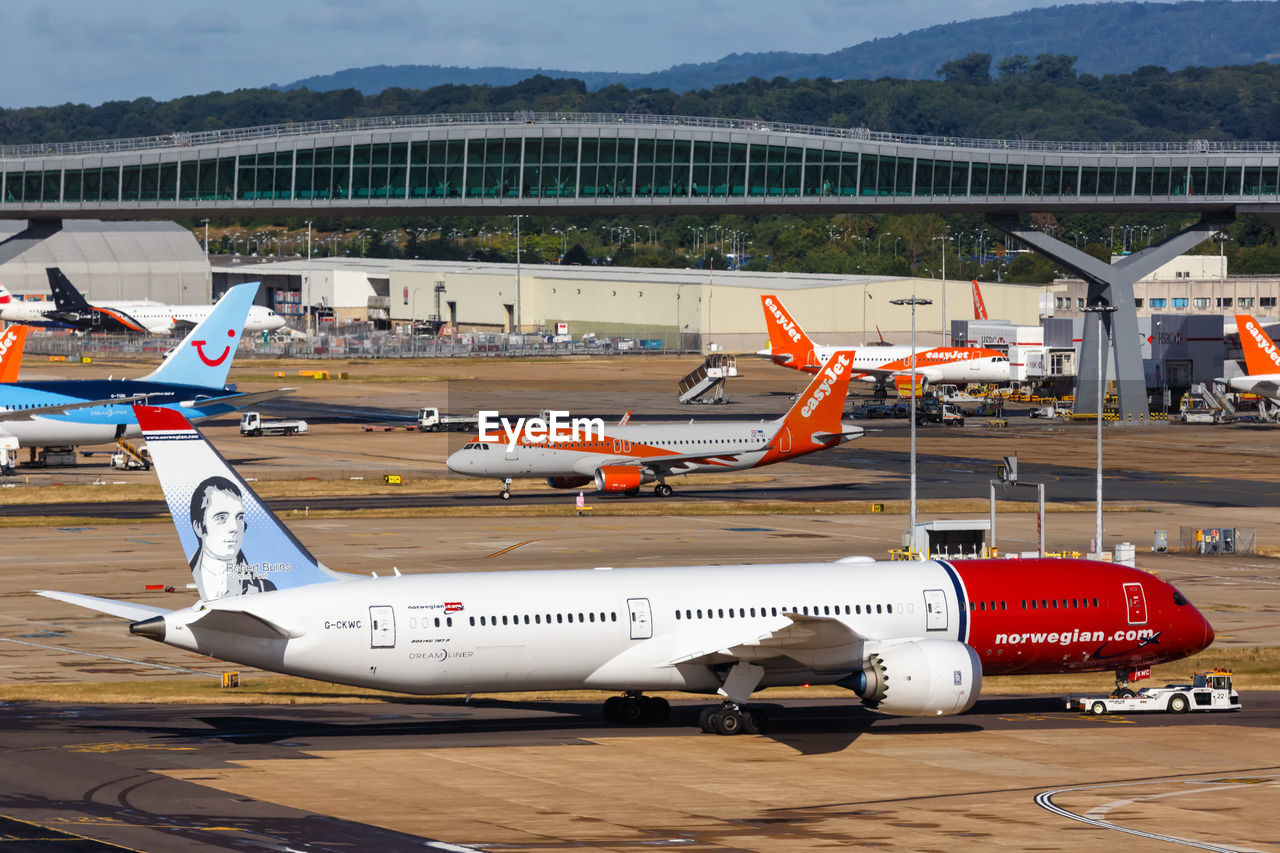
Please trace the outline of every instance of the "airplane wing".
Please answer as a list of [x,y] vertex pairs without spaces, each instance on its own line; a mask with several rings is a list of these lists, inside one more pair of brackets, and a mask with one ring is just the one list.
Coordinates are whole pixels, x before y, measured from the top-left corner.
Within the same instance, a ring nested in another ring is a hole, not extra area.
[[240,407],[251,405],[260,401],[272,399],[296,392],[299,389],[290,387],[257,392],[236,393],[217,397],[210,397],[182,403],[183,407],[200,409],[205,407],[229,405]]
[[80,594],[48,590],[33,590],[38,595],[133,621],[139,621],[170,613],[168,609],[135,603]]
[[121,404],[128,405],[147,400],[149,395],[144,394],[127,397],[104,399],[5,411],[0,411],[0,421],[21,421],[30,420],[35,417],[68,413],[75,410]]
[[802,659],[807,663],[819,658],[829,665],[835,662],[846,662],[850,666],[856,665],[854,646],[866,638],[834,618],[785,613],[788,622],[767,633],[733,637],[706,638],[701,648],[692,650],[671,660],[670,665],[693,663],[706,665],[739,661],[759,662],[782,657]]
[[628,465],[647,468],[664,475],[682,473],[682,469],[694,464],[714,465],[719,464],[729,465],[738,461],[739,457],[747,453],[754,453],[768,449],[768,444],[763,444],[759,447],[747,450],[690,454],[677,454],[648,457],[628,456],[620,456],[604,460],[582,459],[574,464],[575,471],[585,476],[594,475],[596,469],[602,466],[623,466]]

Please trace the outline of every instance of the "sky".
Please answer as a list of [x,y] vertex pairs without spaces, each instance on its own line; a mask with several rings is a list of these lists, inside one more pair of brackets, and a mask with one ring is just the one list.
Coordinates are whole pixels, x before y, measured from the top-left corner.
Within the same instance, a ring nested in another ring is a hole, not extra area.
[[482,3],[398,0],[224,0],[199,5],[162,0],[127,0],[118,4],[92,0],[13,4],[6,16],[5,48],[0,53],[0,107],[49,106],[67,103],[98,104],[141,97],[167,100],[186,95],[289,83],[305,77],[370,65],[504,66],[587,71],[655,72],[680,63],[712,61],[732,53],[779,51],[827,53],[865,41],[938,24],[1065,4],[1067,0],[689,0],[607,3],[596,0],[486,0]]

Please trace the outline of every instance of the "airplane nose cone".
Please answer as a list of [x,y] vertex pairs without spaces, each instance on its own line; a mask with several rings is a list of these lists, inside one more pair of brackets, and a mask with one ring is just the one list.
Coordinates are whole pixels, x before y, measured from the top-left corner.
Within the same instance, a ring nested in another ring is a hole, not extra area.
[[456,473],[465,473],[465,460],[464,451],[456,451],[447,458],[446,463],[449,470]]
[[1216,636],[1214,630],[1209,622],[1201,614],[1201,620],[1203,627],[1203,644],[1201,650],[1208,648],[1213,642]]

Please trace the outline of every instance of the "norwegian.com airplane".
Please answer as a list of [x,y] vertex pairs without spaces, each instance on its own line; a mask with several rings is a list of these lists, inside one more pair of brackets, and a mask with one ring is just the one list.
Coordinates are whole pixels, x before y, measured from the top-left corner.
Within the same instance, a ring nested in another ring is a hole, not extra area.
[[[960,384],[1010,381],[1009,357],[997,350],[972,347],[939,346],[930,348],[916,347],[916,371],[923,386],[942,383]],[[836,351],[847,347],[817,345],[790,315],[776,295],[761,295],[770,344],[768,348],[758,351],[757,355],[772,360],[775,364],[810,373],[816,372]],[[890,379],[903,380],[910,385],[912,347],[889,344],[885,346],[865,346],[854,350],[853,378],[874,383],[883,387]]]
[[1234,391],[1255,394],[1273,401],[1280,401],[1280,351],[1271,338],[1253,316],[1246,314],[1237,314],[1236,323],[1245,361],[1246,375],[1217,380]]
[[608,719],[625,722],[661,721],[670,709],[664,699],[643,696],[645,691],[676,690],[719,696],[723,702],[702,712],[703,730],[731,734],[759,729],[764,716],[746,703],[759,687],[823,683],[844,685],[879,713],[908,716],[961,714],[975,703],[984,675],[1063,673],[1137,669],[1186,657],[1208,647],[1215,635],[1207,620],[1169,583],[1145,571],[1100,561],[1049,559],[887,562],[852,556],[835,562],[392,575],[384,577],[340,573],[320,564],[178,411],[138,406],[138,414],[200,599],[189,606],[172,609],[66,592],[38,590],[44,596],[130,620],[129,632],[192,652],[265,670],[350,685],[421,695],[583,689],[618,691],[603,706]]
[[447,458],[449,470],[469,476],[500,478],[503,482],[500,498],[509,500],[511,479],[519,476],[546,477],[549,487],[571,489],[593,484],[602,493],[636,493],[644,484],[656,481],[655,495],[669,497],[674,489],[665,481],[672,476],[703,472],[726,472],[760,467],[833,447],[862,436],[862,428],[841,423],[854,353],[838,351],[783,417],[773,421],[740,421],[619,424],[604,434],[584,436],[563,435],[551,440],[521,432],[512,437],[498,430],[488,435],[482,433]]

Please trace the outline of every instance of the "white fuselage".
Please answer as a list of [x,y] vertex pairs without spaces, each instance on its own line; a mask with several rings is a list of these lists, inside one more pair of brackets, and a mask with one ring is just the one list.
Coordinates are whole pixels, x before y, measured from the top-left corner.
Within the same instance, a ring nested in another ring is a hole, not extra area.
[[1275,401],[1280,401],[1280,373],[1237,376],[1224,381],[1231,390],[1243,393],[1251,393]]
[[[210,305],[170,305],[148,301],[103,301],[92,303],[96,307],[122,311],[143,325],[149,332],[159,335],[169,335],[180,323],[184,326],[198,324],[204,320],[214,308]],[[44,313],[57,310],[54,301],[14,301],[0,307],[0,320],[13,323],[44,324],[52,322]],[[273,331],[285,325],[284,319],[268,307],[255,305],[250,308],[244,331],[249,332]]]
[[[246,610],[294,635],[289,639],[261,639],[201,628],[204,605],[167,614],[165,642],[206,655],[283,673],[416,694],[492,691],[575,689],[716,691],[722,680],[712,668],[717,649],[732,647],[792,624],[783,611],[827,617],[851,629],[845,644],[819,650],[793,651],[784,658],[764,649],[760,663],[767,670],[761,686],[838,681],[863,666],[864,646],[924,637],[964,641],[957,587],[948,570],[935,562],[876,564],[866,563],[647,568],[399,576],[328,583],[208,603],[207,607]],[[923,591],[945,594],[946,616],[935,612],[928,624]]]
[[508,436],[497,430],[494,434],[496,441],[472,441],[447,459],[449,470],[465,475],[495,477],[536,476],[540,477],[591,476],[601,465],[624,464],[637,458],[660,460],[664,456],[706,455],[706,459],[685,461],[675,473],[702,471],[732,471],[755,467],[765,455],[779,427],[778,421],[643,424],[606,427],[605,437],[583,442],[518,443],[511,448]]
[[[961,347],[917,347],[915,370],[932,384],[945,383],[1001,383],[1010,381],[1010,365],[1006,356],[990,350]],[[880,381],[887,373],[906,375],[910,373],[912,348],[908,346],[891,345],[856,347],[854,351],[852,379],[870,382]],[[813,347],[814,367],[825,365],[834,353],[848,347],[818,345]],[[784,362],[788,366],[812,372],[809,366],[792,362]],[[757,352],[760,356],[772,359],[775,355],[770,348]]]

